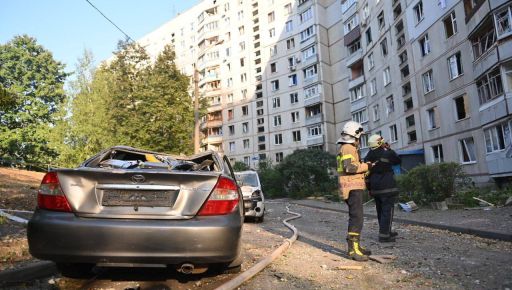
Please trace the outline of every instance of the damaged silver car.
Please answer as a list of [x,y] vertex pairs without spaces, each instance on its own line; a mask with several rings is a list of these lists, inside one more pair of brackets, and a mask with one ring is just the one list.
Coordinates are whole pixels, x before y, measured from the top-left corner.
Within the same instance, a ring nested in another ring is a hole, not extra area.
[[253,171],[242,171],[240,172],[235,172],[235,176],[239,186],[241,187],[244,203],[244,216],[246,217],[253,218],[254,221],[260,223],[264,221],[265,207],[264,200],[264,196],[262,191],[262,187],[257,172]]
[[28,240],[30,253],[36,258],[54,261],[63,274],[70,276],[89,271],[93,266],[156,265],[170,266],[185,274],[202,272],[209,268],[239,272],[241,261],[241,235],[243,220],[243,204],[241,192],[227,158],[221,158],[216,152],[206,152],[188,157],[175,156],[121,146],[116,146],[99,153],[74,169],[55,169],[44,176],[38,194],[38,206],[28,225]]

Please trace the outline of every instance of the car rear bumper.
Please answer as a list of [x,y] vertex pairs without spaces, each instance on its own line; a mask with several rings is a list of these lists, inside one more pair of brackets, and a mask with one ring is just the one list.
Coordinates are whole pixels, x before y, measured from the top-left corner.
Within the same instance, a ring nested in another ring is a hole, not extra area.
[[27,233],[30,253],[36,258],[61,262],[90,263],[129,263],[178,264],[186,262],[199,264],[220,263],[230,263],[240,255],[242,222],[238,213],[220,216],[195,217],[188,220],[143,220],[86,218],[78,217],[71,213],[55,212],[37,209],[28,225]]

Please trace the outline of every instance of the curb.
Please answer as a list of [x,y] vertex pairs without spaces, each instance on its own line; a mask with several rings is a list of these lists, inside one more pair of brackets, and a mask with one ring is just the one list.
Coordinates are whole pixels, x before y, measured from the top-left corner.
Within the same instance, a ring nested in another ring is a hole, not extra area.
[[[438,229],[445,230],[457,233],[468,234],[490,239],[512,242],[512,234],[502,233],[482,230],[464,227],[454,226],[448,225],[436,224],[420,221],[411,220],[402,218],[394,218],[394,221],[399,222],[405,224],[421,226]],[[318,209],[342,213],[348,213],[348,210],[335,209],[312,205],[307,205],[299,203],[291,202],[291,204]],[[377,215],[371,214],[364,214],[365,218],[366,217],[377,219]]]
[[30,281],[39,278],[50,276],[57,273],[57,268],[53,262],[45,261],[41,261],[29,264],[15,269],[11,269],[0,272],[0,284],[22,282]]

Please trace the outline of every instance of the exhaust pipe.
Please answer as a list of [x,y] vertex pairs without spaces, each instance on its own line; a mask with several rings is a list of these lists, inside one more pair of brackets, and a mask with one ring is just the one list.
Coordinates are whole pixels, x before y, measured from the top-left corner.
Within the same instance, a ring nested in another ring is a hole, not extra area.
[[194,270],[194,265],[189,263],[184,263],[178,268],[178,272],[180,272],[184,274],[191,274]]

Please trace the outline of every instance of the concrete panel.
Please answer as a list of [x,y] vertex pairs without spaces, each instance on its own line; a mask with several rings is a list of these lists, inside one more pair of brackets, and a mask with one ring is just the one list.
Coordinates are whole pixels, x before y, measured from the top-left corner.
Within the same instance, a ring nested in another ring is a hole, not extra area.
[[471,18],[466,24],[469,33],[471,33],[474,29],[480,25],[482,21],[487,15],[490,12],[489,3],[486,2],[481,5],[477,11],[473,14]]
[[488,104],[484,104],[480,109],[480,119],[481,125],[484,125],[506,116],[507,116],[507,111],[506,102],[504,96],[503,96],[493,100]]
[[498,61],[498,50],[495,46],[494,48],[490,50],[485,54],[473,62],[473,69],[475,78],[477,78],[489,69],[495,65]]
[[512,58],[512,41],[508,40],[510,41],[502,41],[498,47],[499,53],[500,61],[503,61]]
[[494,9],[500,7],[502,5],[507,4],[505,3],[510,3],[510,0],[489,0],[491,9]]

